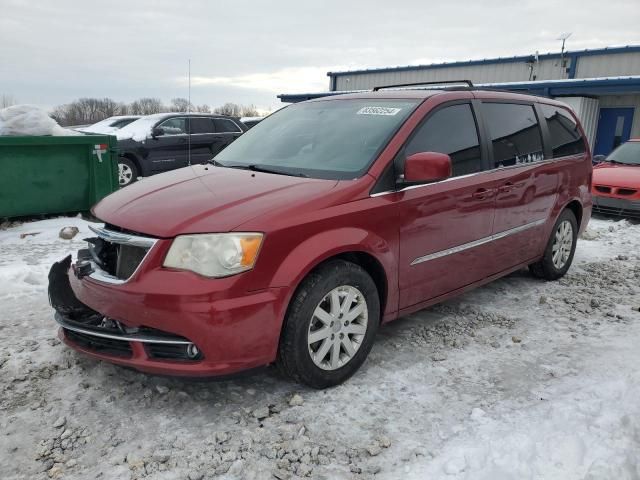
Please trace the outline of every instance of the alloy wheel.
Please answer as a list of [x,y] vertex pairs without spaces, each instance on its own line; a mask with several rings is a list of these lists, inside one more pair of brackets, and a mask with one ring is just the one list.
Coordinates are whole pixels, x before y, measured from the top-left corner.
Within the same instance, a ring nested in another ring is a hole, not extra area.
[[131,183],[133,176],[133,172],[129,165],[124,164],[119,162],[118,166],[119,180],[119,184],[122,186]]
[[571,224],[568,220],[565,220],[559,224],[556,230],[555,235],[554,242],[552,246],[552,260],[556,269],[561,270],[566,264],[572,251],[573,243],[573,228]]
[[324,370],[335,370],[347,364],[356,354],[363,342],[367,331],[368,319],[368,311],[365,298],[361,291],[352,286],[344,285],[335,288],[322,298],[314,311],[308,330],[308,345],[309,353],[315,365]]

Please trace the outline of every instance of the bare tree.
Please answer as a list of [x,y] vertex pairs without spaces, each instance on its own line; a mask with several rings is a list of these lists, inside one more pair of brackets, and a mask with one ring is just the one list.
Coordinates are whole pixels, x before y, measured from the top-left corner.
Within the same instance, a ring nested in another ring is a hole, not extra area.
[[127,106],[123,103],[117,102],[109,98],[103,98],[98,104],[98,110],[103,118],[108,118],[113,116],[126,114],[127,110]]
[[170,111],[175,112],[182,112],[193,111],[194,107],[187,99],[183,98],[175,98],[171,100]]
[[133,102],[129,107],[129,113],[136,115],[147,115],[164,112],[168,110],[163,104],[161,100],[157,98],[150,98],[142,98]]
[[252,105],[242,106],[241,109],[241,115],[238,116],[247,117],[256,117],[260,116],[258,111],[254,104],[250,104]]
[[109,98],[98,99],[94,98],[81,98],[68,104],[62,105],[55,108],[52,115],[61,125],[66,126],[72,125],[91,124],[112,116],[125,114],[128,108],[125,104],[117,102]]
[[214,109],[214,113],[222,115],[232,116],[237,117],[241,116],[242,108],[240,105],[233,103],[228,102],[221,106]]
[[8,107],[16,104],[15,98],[11,95],[6,94],[2,94],[1,96],[0,94],[0,108],[6,108]]
[[196,107],[196,110],[201,113],[211,113],[211,110],[208,104],[203,104]]

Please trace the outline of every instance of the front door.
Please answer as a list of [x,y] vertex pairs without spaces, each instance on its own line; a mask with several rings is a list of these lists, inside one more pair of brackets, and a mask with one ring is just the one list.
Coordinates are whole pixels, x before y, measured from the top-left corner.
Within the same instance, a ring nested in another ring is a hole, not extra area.
[[164,121],[156,126],[163,130],[163,134],[145,141],[145,146],[148,151],[148,158],[151,163],[151,167],[154,172],[158,172],[170,170],[183,167],[187,165],[188,150],[188,137],[186,119],[183,117],[173,117]]
[[400,235],[399,274],[400,308],[408,308],[484,278],[492,261],[489,254],[491,233],[493,224],[495,195],[495,182],[483,169],[481,150],[475,117],[470,103],[464,102],[446,105],[431,113],[416,130],[398,157],[397,171],[402,172],[405,158],[414,153],[428,151],[448,154],[452,160],[452,178],[439,182],[408,187],[399,192]]
[[601,108],[600,110],[594,151],[594,155],[607,155],[621,144],[629,140],[633,120],[634,108],[630,107],[622,108]]

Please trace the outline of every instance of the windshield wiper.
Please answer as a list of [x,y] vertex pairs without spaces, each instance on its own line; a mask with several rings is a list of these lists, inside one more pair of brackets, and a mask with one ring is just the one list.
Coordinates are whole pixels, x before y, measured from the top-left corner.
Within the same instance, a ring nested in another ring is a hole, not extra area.
[[306,174],[299,172],[293,172],[286,170],[282,170],[255,164],[246,164],[248,165],[240,164],[233,165],[221,165],[228,168],[234,168],[247,170],[259,172],[277,174],[281,175],[294,176],[308,178]]
[[214,165],[214,166],[225,167],[225,165],[220,162],[219,162],[213,158],[212,158],[208,160],[207,159],[207,163]]

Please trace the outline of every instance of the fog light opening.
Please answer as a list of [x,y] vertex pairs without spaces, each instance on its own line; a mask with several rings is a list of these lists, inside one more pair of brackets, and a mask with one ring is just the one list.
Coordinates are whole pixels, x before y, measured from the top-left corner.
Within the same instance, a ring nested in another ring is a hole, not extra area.
[[188,358],[193,359],[194,359],[198,358],[200,354],[199,350],[196,345],[191,343],[187,345],[186,350]]

